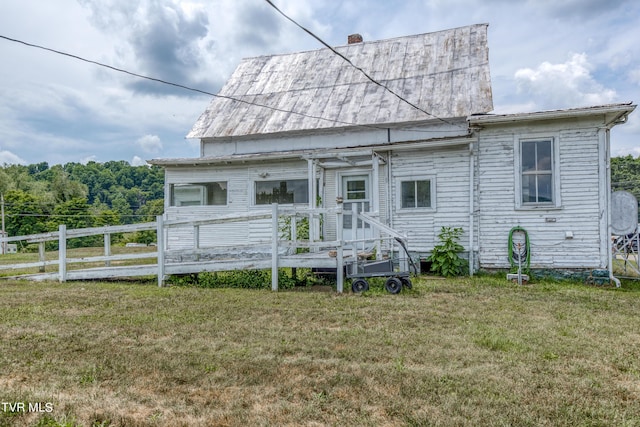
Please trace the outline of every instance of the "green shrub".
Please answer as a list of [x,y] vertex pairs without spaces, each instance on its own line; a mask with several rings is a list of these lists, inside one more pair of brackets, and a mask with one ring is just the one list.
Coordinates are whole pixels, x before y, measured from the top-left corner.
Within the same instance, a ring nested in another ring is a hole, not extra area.
[[431,262],[431,271],[446,277],[459,276],[467,273],[468,269],[468,261],[458,255],[465,249],[458,242],[463,232],[462,228],[442,227],[441,231],[438,236],[440,243],[434,247],[432,253],[427,260]]
[[[205,288],[233,288],[256,289],[271,289],[271,270],[233,270],[235,271],[217,272],[205,272],[194,274],[170,277],[168,283],[178,286],[189,286]],[[290,289],[298,285],[307,285],[311,284],[311,276],[305,274],[301,281],[291,276],[289,269],[279,269],[278,279],[278,289]]]

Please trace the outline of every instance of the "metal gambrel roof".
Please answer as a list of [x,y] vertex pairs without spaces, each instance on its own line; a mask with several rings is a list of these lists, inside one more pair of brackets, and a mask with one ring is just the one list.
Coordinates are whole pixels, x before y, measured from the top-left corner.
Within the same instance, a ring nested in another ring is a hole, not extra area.
[[[354,125],[375,125],[424,121],[434,118],[402,101],[378,85],[371,82],[360,72],[326,48],[312,51],[243,59],[218,95],[244,101],[215,97],[188,134],[186,138],[220,138],[347,127]],[[442,119],[486,113],[493,109],[487,45],[487,23],[447,30],[378,41],[359,43],[335,48],[373,78],[420,108]],[[267,108],[254,104],[266,105],[277,109]]]

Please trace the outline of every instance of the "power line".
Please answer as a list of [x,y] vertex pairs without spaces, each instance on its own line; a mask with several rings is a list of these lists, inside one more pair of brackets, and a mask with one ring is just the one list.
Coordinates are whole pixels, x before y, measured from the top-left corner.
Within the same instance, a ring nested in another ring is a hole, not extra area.
[[190,91],[215,97],[226,99],[251,105],[271,109],[276,111],[294,114],[298,114],[306,117],[352,125],[356,125],[355,123],[343,122],[335,120],[293,111],[248,101],[233,97],[216,94],[203,90],[176,83],[170,82],[165,80],[136,73],[96,61],[65,52],[39,45],[30,43],[20,40],[0,35],[0,38],[25,45],[31,47],[40,49],[89,63],[132,76],[176,87]]
[[351,60],[331,46],[310,30],[300,24],[292,18],[287,15],[281,10],[270,0],[265,0],[268,4],[284,17],[298,27],[307,33],[327,48],[334,54],[338,56],[348,63],[351,66],[360,72],[370,81],[374,84],[379,86],[393,95],[403,102],[429,116],[450,125],[459,126],[435,115],[427,111],[408,100],[394,91],[384,84],[371,77],[365,70],[360,67],[355,65]]
[[[138,78],[144,79],[198,93],[214,97],[233,101],[285,113],[298,115],[314,119],[351,126],[371,128],[379,130],[386,130],[389,128],[379,126],[356,123],[334,119],[330,119],[320,116],[312,115],[296,111],[284,109],[268,105],[245,100],[240,98],[217,94],[203,90],[157,78],[136,73],[120,68],[82,57],[77,55],[16,39],[1,35],[0,38],[6,40],[57,54],[102,67]],[[422,109],[421,111],[446,123],[452,125],[456,125],[428,113]],[[419,130],[416,132],[431,133],[444,131],[437,131]],[[383,85],[370,78],[374,83],[382,86],[391,91]],[[400,132],[404,129],[398,129]],[[446,131],[450,133],[455,131]],[[393,95],[400,96],[394,93]]]
[[234,97],[216,94],[203,90],[176,83],[170,82],[165,80],[144,75],[133,72],[79,56],[47,47],[0,35],[0,38],[25,45],[31,47],[40,49],[82,61],[132,76],[179,88],[198,93],[251,105],[269,109],[276,111],[304,116],[310,118],[348,125],[355,126],[364,126],[354,123],[324,118],[324,117],[312,115],[253,102]]

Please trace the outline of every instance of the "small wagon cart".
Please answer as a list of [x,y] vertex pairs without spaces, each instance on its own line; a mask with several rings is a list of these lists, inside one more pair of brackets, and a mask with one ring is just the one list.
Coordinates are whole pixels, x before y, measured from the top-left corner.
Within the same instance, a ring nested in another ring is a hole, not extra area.
[[403,286],[411,289],[412,285],[409,272],[395,272],[393,266],[393,260],[387,260],[375,261],[363,263],[354,262],[347,266],[347,278],[352,279],[351,288],[354,293],[359,293],[367,291],[369,287],[368,279],[376,277],[387,277],[385,284],[385,289],[392,294],[396,294],[400,292]]
[[[393,260],[391,259],[368,261],[356,256],[353,262],[347,265],[346,272],[346,277],[351,280],[351,288],[354,293],[359,293],[369,290],[369,284],[367,279],[378,277],[387,277],[385,284],[385,289],[392,294],[397,294],[402,291],[403,286],[411,290],[412,284],[410,277],[411,273],[408,271],[395,272]],[[417,268],[405,246],[400,240],[399,242],[405,251],[409,261],[414,270],[417,275]]]

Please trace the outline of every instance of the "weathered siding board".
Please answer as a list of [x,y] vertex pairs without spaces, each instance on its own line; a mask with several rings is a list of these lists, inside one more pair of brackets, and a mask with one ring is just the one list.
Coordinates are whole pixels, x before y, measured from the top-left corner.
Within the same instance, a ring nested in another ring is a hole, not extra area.
[[[269,208],[261,205],[255,206],[253,181],[285,179],[306,178],[307,170],[307,161],[300,161],[266,162],[249,165],[212,166],[192,168],[167,168],[166,184],[220,181],[226,181],[228,185],[228,204],[224,206],[169,207],[167,199],[165,211],[168,219],[195,219],[210,214],[211,216],[236,213],[241,214],[254,210],[261,210]],[[269,220],[253,220],[248,222],[238,222],[203,226],[200,230],[200,246],[205,247],[262,242],[271,238],[271,226]],[[167,243],[169,249],[192,248],[194,244],[194,234],[191,228],[169,229]],[[261,178],[262,173],[269,173],[269,177]]]
[[[420,150],[394,153],[392,160],[392,183],[393,197],[389,201],[392,205],[393,225],[396,230],[409,236],[410,248],[415,251],[428,252],[438,243],[437,236],[443,226],[463,228],[464,234],[460,242],[467,251],[468,245],[469,211],[469,159],[468,148],[459,148],[432,150]],[[435,179],[435,210],[416,210],[398,209],[398,196],[400,189],[398,185],[398,180],[428,178]]]
[[[246,180],[246,168],[232,168],[224,166],[216,167],[174,168],[166,168],[166,184],[173,184],[198,183],[220,181],[226,181],[228,186],[228,206],[207,206],[173,207],[169,206],[169,197],[165,201],[165,211],[167,219],[196,219],[208,215],[212,216],[233,213],[247,213],[245,201],[247,191],[243,184]],[[229,239],[247,239],[247,231],[236,224],[222,224],[202,227],[200,241],[201,246],[211,245],[207,242],[218,241],[224,242]],[[194,248],[194,236],[193,229],[188,228],[168,229],[167,238],[167,249]]]
[[[511,227],[520,226],[527,230],[531,244],[531,267],[536,268],[595,268],[600,266],[599,252],[600,214],[597,201],[601,197],[599,187],[598,160],[599,147],[596,128],[586,128],[564,131],[557,125],[541,125],[536,128],[537,135],[555,136],[559,151],[559,170],[561,207],[556,209],[517,210],[515,198],[515,169],[519,160],[514,158],[514,148],[520,137],[527,137],[532,130],[531,126],[497,128],[493,131],[484,131],[480,141],[478,165],[480,248],[479,261],[483,268],[509,268],[508,235]],[[566,238],[567,231],[573,233],[573,238]]]

